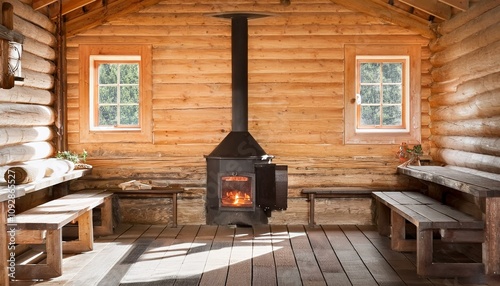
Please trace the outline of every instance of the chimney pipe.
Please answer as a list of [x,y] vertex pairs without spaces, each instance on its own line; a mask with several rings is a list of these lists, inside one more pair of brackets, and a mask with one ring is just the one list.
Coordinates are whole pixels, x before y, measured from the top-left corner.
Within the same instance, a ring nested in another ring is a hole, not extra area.
[[248,131],[248,16],[243,14],[235,14],[231,19],[231,33],[232,45],[231,49],[232,61],[232,130],[237,132],[241,131],[245,132]]

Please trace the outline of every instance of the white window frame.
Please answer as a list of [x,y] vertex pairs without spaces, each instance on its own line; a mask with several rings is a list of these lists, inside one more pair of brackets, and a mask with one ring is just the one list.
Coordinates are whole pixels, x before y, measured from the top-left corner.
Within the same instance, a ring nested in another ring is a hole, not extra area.
[[358,60],[375,60],[381,63],[385,60],[399,60],[404,61],[404,68],[402,76],[403,86],[404,87],[403,94],[402,103],[404,107],[403,113],[404,115],[402,119],[403,125],[404,128],[381,127],[377,128],[360,128],[358,120],[360,116],[358,113],[359,107],[358,109],[359,104],[358,99],[361,96],[356,92],[356,127],[355,132],[358,133],[409,133],[410,113],[410,106],[409,102],[410,90],[410,60],[409,56],[393,56],[387,55],[379,56],[375,56],[358,55],[356,58],[356,85],[360,84],[358,81],[360,78],[358,66]]
[[[91,131],[109,131],[113,132],[120,131],[134,131],[141,130],[141,122],[140,118],[142,114],[139,110],[139,114],[139,126],[135,127],[111,126],[99,126],[95,119],[96,119],[95,109],[95,105],[99,103],[95,102],[96,95],[95,97],[96,92],[95,88],[98,84],[94,81],[97,79],[95,64],[96,61],[122,62],[133,61],[138,61],[141,67],[141,56],[137,55],[91,55],[89,61],[90,61],[89,68],[89,122]],[[141,104],[141,95],[139,95],[139,109]],[[139,70],[139,82],[141,82],[140,73],[140,67]]]

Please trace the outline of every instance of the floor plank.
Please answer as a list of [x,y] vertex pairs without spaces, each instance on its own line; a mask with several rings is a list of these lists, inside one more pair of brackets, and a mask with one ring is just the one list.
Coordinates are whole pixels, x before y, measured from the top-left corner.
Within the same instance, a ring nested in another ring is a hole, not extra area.
[[329,243],[328,239],[322,229],[318,227],[306,227],[307,235],[311,244],[313,251],[324,277],[324,278],[328,285],[351,285],[348,278],[346,274],[343,270],[342,266],[340,262],[336,256],[334,251]]
[[253,246],[253,238],[254,236],[252,227],[238,227],[235,231],[235,236],[233,242],[229,264],[230,263],[226,285],[231,286],[248,286],[252,285],[252,268]]
[[288,228],[291,235],[293,234],[293,237],[291,239],[291,243],[293,250],[297,263],[299,270],[301,279],[304,285],[326,285],[326,283],[320,268],[316,261],[316,258],[313,252],[309,241],[305,231],[304,226],[300,225],[289,225]]
[[293,251],[290,240],[290,236],[287,227],[283,225],[272,225],[271,228],[272,233],[273,249],[274,257],[276,268],[276,276],[278,285],[292,285],[298,281],[300,281],[300,275]]
[[[63,261],[63,275],[47,281],[12,281],[12,286],[43,285],[65,285],[69,286],[106,285],[138,286],[169,285],[206,285],[210,286],[227,285],[244,286],[259,285],[354,285],[465,286],[497,285],[500,279],[478,275],[467,279],[420,278],[416,273],[414,253],[399,253],[391,250],[389,238],[380,236],[374,226],[326,225],[312,227],[300,225],[262,225],[250,227],[184,225],[173,228],[162,225],[118,225],[114,234],[96,239],[93,250],[82,254],[65,255]],[[444,251],[440,254],[444,259],[463,260],[463,255]]]

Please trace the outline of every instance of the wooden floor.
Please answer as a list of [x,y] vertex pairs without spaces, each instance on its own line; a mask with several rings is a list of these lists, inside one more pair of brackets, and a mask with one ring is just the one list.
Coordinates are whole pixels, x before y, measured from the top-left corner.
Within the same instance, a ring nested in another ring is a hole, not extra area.
[[12,285],[173,285],[260,285],[444,285],[500,285],[480,276],[465,280],[461,279],[425,279],[416,275],[414,254],[391,251],[388,238],[380,236],[373,226],[348,226],[324,225],[312,228],[301,225],[266,225],[255,227],[242,227],[191,225],[174,228],[156,225],[120,225],[112,236],[102,237],[96,240],[94,251],[65,257],[63,263],[63,276],[49,281],[27,282],[13,282]]

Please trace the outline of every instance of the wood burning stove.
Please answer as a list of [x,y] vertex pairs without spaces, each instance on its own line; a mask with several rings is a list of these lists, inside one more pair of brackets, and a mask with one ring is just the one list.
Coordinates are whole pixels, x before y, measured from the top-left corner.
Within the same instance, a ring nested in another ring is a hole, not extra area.
[[248,19],[269,16],[262,14],[236,13],[218,14],[213,16],[231,19],[232,57],[232,130],[212,152],[206,156],[207,166],[207,178],[206,211],[207,224],[215,224],[224,225],[229,224],[244,225],[267,224],[272,210],[283,210],[287,208],[288,179],[287,172],[287,166],[272,164],[272,156],[268,155],[248,131]]

